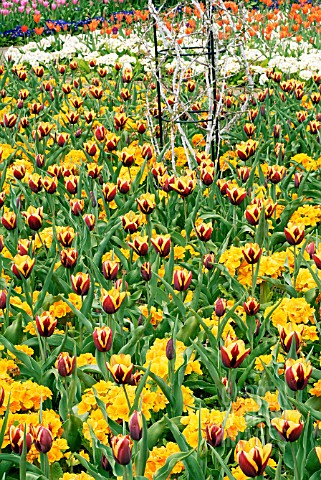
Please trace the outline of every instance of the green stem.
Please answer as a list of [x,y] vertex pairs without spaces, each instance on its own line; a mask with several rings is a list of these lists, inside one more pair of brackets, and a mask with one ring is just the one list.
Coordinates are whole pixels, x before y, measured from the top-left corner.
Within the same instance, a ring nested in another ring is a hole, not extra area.
[[295,480],[300,480],[299,472],[298,467],[297,461],[296,454],[293,443],[291,442],[290,441],[291,450],[293,459],[294,467]]
[[293,288],[296,289],[296,281],[297,271],[296,273],[297,256],[296,245],[294,245],[294,263],[293,280]]
[[122,384],[123,389],[126,399],[127,405],[129,409],[129,413],[131,409],[130,399],[129,401],[128,393],[126,387],[126,385],[124,384]]
[[252,262],[251,267],[252,281],[252,285],[251,294],[253,298],[254,296],[255,285],[254,282],[255,282],[254,275],[254,265]]
[[50,479],[50,470],[48,458],[48,455],[43,453],[40,453],[40,459],[41,469],[44,475],[47,479]]

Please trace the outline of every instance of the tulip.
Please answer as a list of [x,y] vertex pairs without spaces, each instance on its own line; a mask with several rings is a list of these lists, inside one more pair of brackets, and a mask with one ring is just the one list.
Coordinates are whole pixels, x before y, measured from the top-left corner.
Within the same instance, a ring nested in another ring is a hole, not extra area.
[[167,343],[166,346],[166,356],[169,361],[173,360],[175,356],[175,350],[173,338],[170,338]]
[[53,439],[51,431],[49,429],[39,425],[38,427],[34,428],[33,432],[34,434],[34,444],[38,452],[45,454],[49,452],[50,451],[52,447]]
[[116,149],[119,141],[120,137],[118,137],[113,133],[109,133],[108,135],[107,133],[106,145],[105,143],[108,152],[110,152]]
[[300,112],[296,112],[297,119],[299,123],[303,123],[306,120],[307,116],[307,112],[305,111],[298,111]]
[[188,175],[186,175],[176,179],[175,179],[171,186],[172,190],[176,191],[182,198],[185,198],[193,192],[196,186],[196,179]]
[[41,315],[37,315],[36,318],[36,323],[37,329],[41,337],[49,337],[53,334],[58,322],[56,318],[48,311],[44,311]]
[[152,274],[151,266],[150,262],[144,262],[142,265],[140,270],[143,280],[147,282],[151,280]]
[[135,410],[134,411],[129,420],[129,430],[130,436],[134,441],[138,441],[142,438],[143,430],[143,420],[142,413]]
[[95,156],[98,151],[97,144],[91,141],[87,141],[89,142],[84,142],[83,146],[88,155],[93,156],[91,157]]
[[141,148],[141,154],[144,159],[150,160],[153,156],[153,154],[154,154],[152,145],[145,143]]
[[106,454],[102,454],[101,456],[100,463],[101,466],[104,471],[108,471],[110,468],[110,464],[106,456],[104,455]]
[[84,113],[84,117],[87,124],[88,124],[92,123],[96,115],[94,111],[90,110],[92,111],[85,111]]
[[114,117],[114,126],[116,129],[117,130],[122,130],[124,129],[127,122],[128,118],[124,113],[116,113]]
[[73,215],[78,216],[80,215],[84,208],[84,200],[80,199],[71,199],[70,201],[70,205],[71,211]]
[[154,237],[156,238],[151,238],[151,242],[155,250],[161,257],[165,257],[169,254],[171,245],[171,238],[169,234],[165,234],[167,235],[161,235]]
[[127,242],[129,246],[133,249],[138,256],[143,256],[147,255],[149,246],[148,245],[148,236],[142,236],[136,235],[132,242]]
[[116,261],[111,260],[107,260],[102,263],[102,270],[104,277],[108,280],[114,280],[117,276],[119,269],[119,263]]
[[213,447],[217,447],[222,445],[224,437],[224,430],[222,426],[223,425],[210,424],[206,426],[206,439],[209,444]]
[[319,131],[321,127],[321,123],[319,121],[313,120],[309,122],[308,128],[311,134],[317,134]]
[[82,216],[85,223],[91,232],[94,229],[96,221],[96,218],[94,214],[86,214]]
[[123,384],[128,384],[131,377],[133,368],[134,366],[131,360],[131,356],[120,353],[120,354],[116,355],[112,355],[110,359],[110,363],[107,363],[107,367],[116,383]]
[[238,176],[242,181],[244,183],[249,179],[250,173],[250,169],[247,167],[241,167],[237,169],[237,174]]
[[32,252],[34,251],[34,247],[31,241],[27,239],[19,239],[17,249],[18,252],[20,256],[27,255],[30,251]]
[[125,194],[126,194],[129,192],[131,184],[131,181],[127,180],[128,179],[123,179],[119,177],[118,178],[117,183],[117,187],[120,193]]
[[[0,192],[0,208],[2,208],[4,204],[6,196],[6,194],[3,190],[3,192]],[[0,162],[1,160],[1,148],[0,150]]]
[[0,309],[3,310],[6,308],[7,296],[8,293],[6,289],[2,289],[1,291],[0,289]]
[[206,224],[202,222],[198,225],[195,225],[195,231],[197,235],[200,240],[205,242],[210,241],[213,230],[212,223],[210,222]]
[[233,339],[229,334],[226,338],[224,345],[220,347],[223,365],[228,368],[238,368],[246,357],[250,352],[250,348],[246,349],[243,340]]
[[0,408],[2,407],[4,402],[5,396],[5,391],[3,387],[0,387]]
[[120,307],[127,295],[126,292],[122,292],[117,289],[113,289],[109,291],[104,290],[106,289],[101,289],[101,296],[100,298],[103,310],[108,314],[112,314],[119,310]]
[[88,292],[90,287],[90,278],[89,274],[88,274],[80,272],[75,275],[71,275],[71,283],[73,291],[78,295],[83,296],[87,295]]
[[52,177],[45,176],[42,180],[42,184],[47,193],[52,194],[56,192],[58,181],[56,177],[50,178]]
[[262,209],[262,208],[256,205],[250,204],[245,211],[245,217],[249,224],[253,226],[254,226],[258,225]]
[[214,180],[215,175],[215,171],[214,167],[208,166],[206,166],[200,169],[200,179],[203,183],[204,185],[208,186],[212,184]]
[[208,253],[210,254],[205,254],[203,258],[203,263],[204,267],[208,270],[212,270],[214,267],[215,261],[215,257],[213,253]]
[[305,234],[304,228],[300,226],[289,223],[288,227],[284,228],[284,232],[287,242],[291,245],[297,245],[301,243],[303,241]]
[[235,456],[238,463],[243,473],[248,477],[253,478],[258,476],[263,475],[272,451],[272,444],[270,443],[263,446],[260,440],[253,436],[250,440],[240,440],[237,445],[235,451]]
[[226,189],[226,193],[228,197],[231,204],[236,205],[240,205],[246,197],[247,195],[246,189],[242,188],[233,187],[232,189],[228,188]]
[[57,239],[63,247],[70,247],[75,237],[75,235],[74,231],[72,227],[67,227],[62,231],[58,231],[57,234]]
[[115,184],[111,183],[104,183],[102,186],[102,191],[105,201],[109,203],[109,202],[113,201],[115,197],[117,192],[117,188]]
[[256,126],[252,123],[246,123],[243,128],[247,136],[251,138],[253,136],[256,129]]
[[10,211],[7,211],[6,213],[5,211],[1,219],[2,225],[8,230],[13,230],[16,228],[17,222],[17,218],[15,213]]
[[26,172],[26,168],[25,165],[20,165],[14,164],[12,167],[12,173],[15,178],[19,180],[22,180],[24,177]]
[[260,309],[260,305],[258,301],[253,297],[248,297],[247,301],[243,303],[243,307],[247,315],[252,316],[254,316],[259,310]]
[[301,420],[301,413],[296,410],[285,410],[282,414],[281,418],[273,418],[271,421],[271,425],[275,428],[282,439],[286,441],[293,442],[297,440],[300,436],[302,432],[304,424]]
[[8,128],[13,128],[16,124],[18,118],[17,115],[13,114],[4,114],[3,119],[3,125]]
[[293,341],[295,345],[296,353],[298,353],[300,346],[302,342],[302,337],[304,328],[301,324],[301,326],[297,325],[293,325],[292,323],[288,323],[284,327],[280,325],[278,327],[280,338],[280,342],[285,352],[289,354]]
[[107,352],[111,349],[112,343],[112,331],[109,327],[105,326],[101,327],[96,327],[92,335],[93,337],[94,344],[97,350],[101,352]]
[[143,134],[144,134],[146,130],[146,126],[145,123],[141,122],[138,122],[136,126],[137,130],[138,133],[142,135]]
[[278,183],[283,179],[286,174],[286,168],[283,166],[276,165],[272,166],[269,166],[268,168],[268,172],[267,177],[273,184],[277,184]]
[[94,179],[98,178],[102,169],[103,169],[103,166],[99,166],[95,163],[89,163],[88,165],[87,163],[88,176]]
[[136,199],[138,206],[139,209],[143,214],[148,215],[152,213],[156,206],[155,199],[155,195],[153,194],[145,193],[147,194],[143,194],[138,198]]
[[26,219],[26,221],[28,225],[32,230],[37,231],[41,228],[43,220],[43,207],[36,208],[30,205],[26,212],[22,212],[22,214]]
[[35,263],[35,259],[31,259],[28,255],[16,255],[13,260],[13,264],[11,268],[11,269],[14,274],[18,279],[25,278],[25,279],[29,278]]
[[290,389],[294,391],[302,390],[305,388],[312,373],[312,368],[311,363],[306,361],[302,359],[294,360],[290,357],[285,363],[285,376],[286,382]]
[[70,376],[73,372],[75,368],[76,364],[76,358],[75,356],[71,357],[68,352],[61,352],[58,357],[56,363],[56,367],[58,370],[59,375],[63,377]]
[[131,234],[136,232],[138,229],[140,225],[141,221],[141,217],[137,214],[131,210],[128,213],[123,216],[122,217],[122,224],[125,231]]
[[189,287],[191,283],[192,279],[192,272],[187,271],[185,268],[175,268],[174,271],[173,275],[173,279],[174,289],[180,291],[186,291]]
[[65,187],[68,192],[68,193],[73,194],[77,193],[78,179],[78,177],[73,175],[69,175],[71,176],[65,177],[64,181]]
[[42,187],[42,179],[40,175],[36,173],[34,173],[29,177],[29,181],[28,183],[29,187],[33,193],[38,193],[41,191]]
[[103,95],[104,92],[102,88],[98,86],[94,86],[94,85],[89,88],[89,91],[93,97],[93,98],[97,99],[101,99]]
[[226,300],[218,297],[214,304],[214,309],[216,316],[221,317],[225,315],[227,303]]
[[[23,450],[24,438],[24,434],[26,437],[26,450],[28,453],[31,448],[33,441],[33,437],[30,432],[30,428],[21,424],[17,426],[11,425],[9,429],[9,438],[12,451],[17,454],[21,455]],[[26,434],[23,432],[26,427]]]
[[78,251],[72,248],[67,248],[60,251],[60,260],[62,264],[65,268],[72,268],[74,267],[76,263],[78,258]]
[[124,435],[112,436],[111,443],[113,455],[116,462],[121,465],[127,465],[131,462],[132,452],[132,443],[129,435],[123,436]]
[[247,243],[243,249],[242,248],[242,252],[244,256],[244,258],[247,263],[252,265],[257,263],[259,260],[262,253],[262,248],[256,243]]

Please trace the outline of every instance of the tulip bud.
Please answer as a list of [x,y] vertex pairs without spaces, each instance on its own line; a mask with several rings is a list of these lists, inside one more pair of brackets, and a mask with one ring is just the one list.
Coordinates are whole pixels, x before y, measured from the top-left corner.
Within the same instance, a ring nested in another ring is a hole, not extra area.
[[175,350],[174,345],[173,338],[170,338],[167,343],[166,348],[166,356],[169,361],[174,359],[175,355]]
[[145,282],[149,282],[151,280],[152,274],[151,266],[150,262],[144,262],[142,265],[140,270],[141,274],[142,277]]
[[203,258],[203,264],[206,269],[211,270],[214,268],[215,261],[215,257],[213,253],[208,253],[210,254],[205,254]]
[[96,221],[96,218],[94,214],[85,214],[84,216],[83,214],[83,219],[89,230],[92,231],[94,229]]
[[100,464],[103,470],[105,471],[109,471],[111,468],[110,464],[106,456],[104,455],[106,454],[102,454],[101,457]]
[[209,444],[213,447],[217,447],[221,445],[222,445],[224,437],[224,430],[222,426],[222,425],[211,424],[206,426],[206,439]]
[[75,356],[71,357],[70,356],[68,352],[61,352],[57,358],[56,367],[58,370],[59,375],[63,377],[70,376],[73,372],[75,368],[76,364],[76,358]]
[[133,440],[138,441],[142,438],[143,430],[143,424],[142,413],[135,410],[133,414],[131,416],[129,420],[129,432],[132,439]]
[[114,458],[117,463],[121,465],[127,465],[131,462],[132,452],[132,443],[129,435],[125,436],[121,435],[116,436],[112,437],[111,442],[112,450]]
[[242,251],[244,258],[247,263],[252,265],[257,263],[259,260],[262,253],[262,248],[260,248],[258,244],[254,243],[247,243]]
[[316,249],[315,242],[311,242],[307,244],[305,249],[308,254],[310,258],[311,259],[312,259],[314,254],[316,253]]
[[216,316],[221,317],[225,315],[226,309],[226,304],[227,304],[226,300],[218,297],[214,304],[214,308]]
[[253,316],[259,311],[260,307],[260,303],[253,297],[248,297],[247,301],[243,303],[243,307],[247,315],[252,316]]
[[7,297],[7,293],[8,293],[6,289],[2,289],[1,291],[0,289],[0,309],[3,310],[6,308]]
[[101,327],[96,327],[92,335],[93,336],[94,344],[97,350],[101,352],[106,352],[110,350],[112,345],[112,331],[109,327],[105,326]]
[[43,454],[47,453],[51,450],[53,441],[53,438],[50,430],[40,425],[34,429],[34,434],[35,436],[34,440],[34,444],[38,452],[43,453]]

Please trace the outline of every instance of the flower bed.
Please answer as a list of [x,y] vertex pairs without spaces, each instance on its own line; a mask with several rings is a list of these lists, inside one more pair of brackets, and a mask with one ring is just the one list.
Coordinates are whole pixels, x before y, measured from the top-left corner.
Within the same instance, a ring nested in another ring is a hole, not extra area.
[[[320,269],[319,226],[321,221],[320,192],[321,75],[318,59],[318,7],[304,5],[298,14],[298,8],[267,12],[263,32],[257,33],[262,11],[248,11],[255,36],[248,33],[245,49],[256,84],[249,106],[226,131],[230,115],[240,112],[247,99],[241,55],[237,46],[221,55],[219,65],[229,71],[230,86],[223,91],[220,125],[223,131],[217,165],[205,147],[206,118],[195,112],[199,123],[186,124],[186,134],[195,154],[189,156],[179,134],[170,146],[165,127],[165,147],[160,150],[153,44],[147,12],[136,13],[134,24],[100,25],[74,37],[68,32],[30,42],[20,49],[10,47],[0,68],[0,234],[1,308],[0,359],[0,473],[8,478],[29,478],[75,480],[113,478],[163,480],[170,478],[222,478],[319,479],[321,470],[320,409]],[[204,65],[187,72],[183,82],[184,100],[199,102],[197,113],[208,107],[208,96],[198,99],[204,85]],[[162,65],[163,78],[170,86],[177,65],[171,60]],[[191,10],[185,46],[196,43],[191,35],[198,16]],[[299,17],[308,24],[298,40],[295,28]],[[219,32],[227,43],[228,28],[218,20]],[[282,35],[286,38],[272,51]],[[311,30],[317,33],[310,43]]]

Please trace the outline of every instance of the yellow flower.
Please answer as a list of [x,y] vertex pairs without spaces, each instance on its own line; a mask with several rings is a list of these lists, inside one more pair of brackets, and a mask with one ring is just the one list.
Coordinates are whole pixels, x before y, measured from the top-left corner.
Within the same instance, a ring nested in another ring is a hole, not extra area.
[[[165,446],[158,447],[154,447],[150,453],[146,466],[145,475],[149,480],[153,480],[155,474],[158,470],[164,466],[168,457],[175,453],[178,453],[180,450],[177,444],[172,442],[168,442]],[[178,462],[170,473],[175,474],[179,474],[184,468],[183,462]]]
[[[146,369],[151,362],[151,371],[156,374],[162,378],[166,378],[168,373],[168,363],[166,355],[166,347],[168,339],[161,339],[157,338],[153,344],[149,349],[146,354],[146,361],[144,365]],[[192,354],[188,363],[185,371],[185,375],[189,375],[193,372],[200,374],[202,374],[199,361],[195,360],[195,354]],[[184,344],[180,341],[176,341],[176,352],[175,371],[184,363],[183,354],[186,348]]]
[[[310,321],[314,322],[314,309],[308,304],[304,298],[283,298],[281,303],[274,311],[271,316],[272,324],[277,327],[278,325],[285,326],[287,322],[292,322],[298,324],[302,323],[306,324]],[[265,311],[265,317],[273,310],[274,306],[270,306]]]
[[268,404],[270,410],[273,411],[278,411],[280,410],[280,406],[278,400],[278,391],[274,392],[275,393],[267,391],[264,397],[262,397]]

